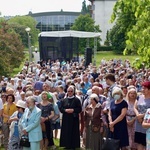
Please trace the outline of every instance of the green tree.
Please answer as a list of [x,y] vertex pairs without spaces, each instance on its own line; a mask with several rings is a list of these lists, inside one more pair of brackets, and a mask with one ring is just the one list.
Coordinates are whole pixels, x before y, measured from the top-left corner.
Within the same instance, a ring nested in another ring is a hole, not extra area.
[[[135,62],[135,66],[138,68],[145,66],[146,67],[150,67],[150,42],[149,44],[150,36],[150,11],[150,1],[148,0],[135,0],[131,2],[130,0],[120,0],[116,2],[113,12],[111,20],[112,22],[116,20],[117,25],[120,21],[121,26],[119,27],[124,28],[125,28],[124,32],[125,38],[125,44],[124,55],[129,54],[137,54],[140,56]],[[118,32],[120,30],[119,28]],[[118,34],[118,33],[119,32],[115,33]]]
[[122,54],[124,50],[126,45],[125,44],[126,39],[124,38],[126,38],[125,33],[126,33],[126,29],[122,27],[122,24],[116,23],[110,31],[109,33],[109,37],[112,48],[113,51],[117,54]]
[[31,40],[31,45],[37,45],[38,39],[38,33],[40,32],[37,28],[36,30],[36,25],[37,23],[33,17],[29,16],[16,16],[8,20],[8,23],[11,24],[14,29],[20,36],[24,45],[26,46],[28,45],[27,34],[25,30],[28,26],[31,30],[30,32]]
[[136,0],[137,5],[135,14],[134,14],[136,18],[136,23],[131,30],[127,33],[128,37],[127,41],[126,42],[126,48],[124,52],[124,54],[129,54],[130,52],[135,53],[136,53],[140,56],[138,60],[134,61],[136,62],[135,65],[138,68],[140,68],[144,66],[148,68],[150,67],[150,31],[150,2],[149,0],[139,1],[141,0]]
[[109,46],[110,46],[110,40],[109,35],[109,31],[107,29],[106,37],[106,41],[105,39],[104,45]]
[[[73,30],[80,31],[95,32],[101,32],[100,27],[99,29],[99,25],[95,25],[95,23],[93,19],[91,18],[89,14],[85,14],[87,15],[80,15],[75,21],[72,27],[70,28]],[[81,39],[80,37],[79,42],[79,51],[80,53],[84,53],[84,51],[86,47],[87,40],[85,39]],[[89,41],[89,45],[92,49],[94,46],[94,39],[90,39]],[[97,45],[99,48],[100,42],[101,39],[99,37],[97,41]]]
[[88,5],[87,7],[86,2],[87,1],[83,0],[82,4],[82,8],[81,12],[84,14],[85,14],[89,13],[90,15],[90,6]]
[[127,34],[132,28],[134,24],[135,26],[136,20],[135,16],[136,8],[137,4],[135,2],[136,0],[134,2],[129,0],[120,0],[116,2],[114,8],[113,7],[113,12],[111,18],[111,23],[115,22],[115,24],[111,30],[110,31],[110,39],[112,46],[112,47],[116,53],[123,53],[124,49],[125,49],[126,43],[125,43],[127,39]]
[[20,66],[20,64],[24,58],[24,48],[21,40],[20,39],[19,35],[12,29],[10,25],[9,26],[5,20],[4,22],[0,22],[0,63],[0,76],[3,75],[10,75],[10,74],[13,70],[13,68],[16,68]]

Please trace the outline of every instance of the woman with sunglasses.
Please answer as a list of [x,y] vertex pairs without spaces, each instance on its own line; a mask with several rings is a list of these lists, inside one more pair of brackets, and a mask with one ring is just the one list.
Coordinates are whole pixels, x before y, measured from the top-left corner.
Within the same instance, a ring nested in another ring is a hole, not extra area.
[[23,114],[26,107],[26,103],[24,101],[20,100],[18,100],[16,104],[17,109],[10,118],[9,121],[11,123],[10,127],[9,140],[8,146],[8,150],[21,150],[19,143],[20,141],[20,132],[21,134],[20,130],[21,130],[19,126],[19,121],[20,123]]

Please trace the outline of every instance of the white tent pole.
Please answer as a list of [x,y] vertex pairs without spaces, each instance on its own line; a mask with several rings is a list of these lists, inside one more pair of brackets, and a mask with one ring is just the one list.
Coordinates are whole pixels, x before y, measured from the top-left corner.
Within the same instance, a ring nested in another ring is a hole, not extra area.
[[97,48],[97,39],[98,38],[94,37],[94,61],[93,65],[96,66],[96,60]]
[[87,38],[86,44],[86,48],[89,48],[89,38]]

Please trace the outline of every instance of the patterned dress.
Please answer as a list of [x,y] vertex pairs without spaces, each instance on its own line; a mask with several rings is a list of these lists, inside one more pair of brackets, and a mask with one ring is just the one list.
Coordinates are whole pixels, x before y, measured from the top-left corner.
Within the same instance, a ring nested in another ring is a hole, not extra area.
[[[136,148],[136,143],[134,142],[135,128],[135,121],[132,126],[127,125],[129,126],[127,126],[128,129],[129,143],[130,148]],[[128,121],[132,121],[130,120],[135,119],[136,116],[134,110],[134,104],[133,104],[128,101],[128,108],[126,117]]]
[[[150,128],[148,128],[146,132],[146,150],[150,150]],[[145,119],[147,123],[150,123],[150,108],[148,109],[147,110],[147,111],[144,117],[144,121]]]
[[20,147],[20,138],[21,132],[20,134],[20,129],[19,125],[21,125],[19,123],[21,119],[22,115],[22,113],[21,113],[17,111],[15,112],[14,113],[11,117],[11,118],[18,117],[19,119],[19,121],[13,121],[10,126],[10,136],[8,144],[8,150],[22,150],[22,147]]

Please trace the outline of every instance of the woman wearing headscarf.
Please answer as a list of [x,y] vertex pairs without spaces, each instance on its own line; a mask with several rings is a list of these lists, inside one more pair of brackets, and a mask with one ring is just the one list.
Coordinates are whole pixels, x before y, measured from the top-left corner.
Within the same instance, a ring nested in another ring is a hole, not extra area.
[[94,93],[90,95],[90,104],[85,108],[84,115],[85,128],[86,134],[86,149],[97,150],[101,149],[101,142],[100,144],[101,138],[101,133],[103,126],[102,120],[101,117],[101,104],[99,102],[99,98],[97,94]]
[[67,97],[63,100],[60,109],[61,114],[62,112],[62,124],[60,138],[60,147],[65,147],[67,149],[73,149],[80,148],[80,138],[79,121],[79,113],[80,113],[82,109],[80,100],[75,96],[75,86],[71,85],[67,88]]
[[26,103],[24,101],[20,100],[18,100],[16,104],[17,109],[10,118],[9,121],[11,123],[10,126],[9,141],[8,146],[8,150],[21,150],[22,148],[20,146],[21,129],[19,126],[22,118],[22,116],[26,107]]

